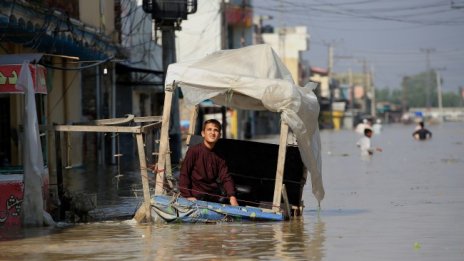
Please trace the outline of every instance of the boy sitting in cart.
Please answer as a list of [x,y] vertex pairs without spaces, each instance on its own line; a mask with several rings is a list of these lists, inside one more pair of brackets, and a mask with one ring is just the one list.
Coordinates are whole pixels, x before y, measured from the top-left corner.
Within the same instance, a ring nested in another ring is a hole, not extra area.
[[179,189],[182,197],[192,200],[201,200],[219,202],[223,195],[221,195],[221,188],[217,181],[219,180],[228,198],[231,205],[238,206],[235,189],[235,185],[233,179],[229,174],[227,165],[225,161],[221,156],[217,154],[214,148],[221,135],[221,123],[213,118],[204,122],[201,134],[203,138],[203,142],[189,148],[183,161],[180,171]]

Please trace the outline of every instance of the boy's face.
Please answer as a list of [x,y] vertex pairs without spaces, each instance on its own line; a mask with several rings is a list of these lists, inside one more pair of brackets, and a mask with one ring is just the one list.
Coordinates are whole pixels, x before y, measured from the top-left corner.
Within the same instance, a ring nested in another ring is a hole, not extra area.
[[221,133],[221,131],[217,125],[213,123],[210,123],[206,124],[204,129],[201,133],[205,141],[209,143],[216,143],[220,137]]

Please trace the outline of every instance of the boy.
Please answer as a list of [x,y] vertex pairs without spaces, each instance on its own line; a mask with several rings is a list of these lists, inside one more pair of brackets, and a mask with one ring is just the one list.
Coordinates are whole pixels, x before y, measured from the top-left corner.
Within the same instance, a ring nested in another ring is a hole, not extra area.
[[382,149],[378,147],[374,148],[371,147],[371,136],[373,135],[373,131],[369,128],[365,128],[364,132],[364,136],[357,142],[357,146],[361,149],[361,156],[363,156],[364,157],[373,155],[373,154],[375,150],[381,152],[382,152]]
[[218,201],[221,196],[219,185],[217,182],[218,178],[220,180],[231,205],[239,206],[235,194],[235,185],[233,179],[229,174],[225,160],[215,153],[214,148],[221,135],[221,124],[215,118],[204,122],[201,134],[204,139],[202,143],[196,145],[189,148],[187,152],[180,171],[180,175],[179,188],[182,196],[190,200],[195,200]]

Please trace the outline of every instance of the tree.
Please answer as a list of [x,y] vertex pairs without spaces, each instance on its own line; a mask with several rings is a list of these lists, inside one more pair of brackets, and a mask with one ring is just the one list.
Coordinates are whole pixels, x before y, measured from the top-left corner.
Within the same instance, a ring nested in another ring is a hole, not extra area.
[[[427,98],[431,107],[438,107],[438,100],[436,78],[437,74],[433,70],[428,72],[424,72],[417,75],[404,77],[403,80],[403,89],[391,89],[387,87],[376,90],[376,96],[377,102],[388,102],[392,104],[401,105],[401,101],[405,96],[407,107],[427,107]],[[459,93],[451,92],[442,92],[442,97],[443,107],[459,107],[461,102],[461,98]],[[428,95],[427,92],[427,86],[429,86]]]

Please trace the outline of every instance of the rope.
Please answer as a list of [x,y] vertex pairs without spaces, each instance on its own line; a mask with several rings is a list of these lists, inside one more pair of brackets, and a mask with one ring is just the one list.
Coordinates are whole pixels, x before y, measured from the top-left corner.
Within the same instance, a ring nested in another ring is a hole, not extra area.
[[[188,190],[188,191],[200,193],[208,196],[220,198],[224,198],[225,196],[220,194],[210,193],[196,190],[180,186],[177,186],[177,188],[182,189]],[[161,184],[163,185],[163,189],[167,191],[172,193],[177,191],[176,190],[166,185],[164,182],[160,181],[155,181],[154,184]],[[251,201],[240,199],[236,199],[240,202],[247,204],[259,205],[263,205],[263,203],[261,202],[255,201]],[[278,206],[271,203],[264,203],[264,205],[271,207],[277,207],[281,210],[282,210],[281,206]]]
[[[189,188],[183,187],[178,185],[177,188],[179,189],[183,189],[187,190],[191,192],[195,192],[203,194],[211,197],[220,198],[224,198],[225,196],[220,194],[208,193],[209,192],[200,191]],[[255,201],[251,201],[242,199],[237,199],[239,202],[247,204],[256,205],[265,205],[270,207],[271,208],[276,207],[282,210],[281,206],[274,205],[273,203],[264,203]],[[167,191],[169,193],[175,193],[176,191],[175,189],[167,185],[165,182],[161,181],[155,181],[157,180],[151,182],[156,186],[158,184],[162,184],[163,190]],[[167,170],[165,169],[158,168],[157,162],[156,164],[149,165],[145,170],[148,170],[152,172],[156,175],[158,173],[164,172]],[[179,168],[177,165],[173,170]]]
[[[210,193],[187,188],[181,186],[177,186],[177,188],[181,188],[192,192],[197,192],[208,196],[220,198],[224,198],[225,196],[220,194]],[[158,184],[162,184],[163,189],[167,191],[169,194],[169,192],[173,193],[177,192],[176,190],[166,185],[167,184],[161,181],[155,181],[151,183],[155,184],[154,185]],[[262,202],[254,201],[250,201],[242,199],[236,199],[239,201],[243,203],[250,204],[258,205],[262,205],[263,204]],[[279,206],[275,205],[271,203],[264,203],[264,205],[271,207],[278,207],[279,209],[283,209]]]

